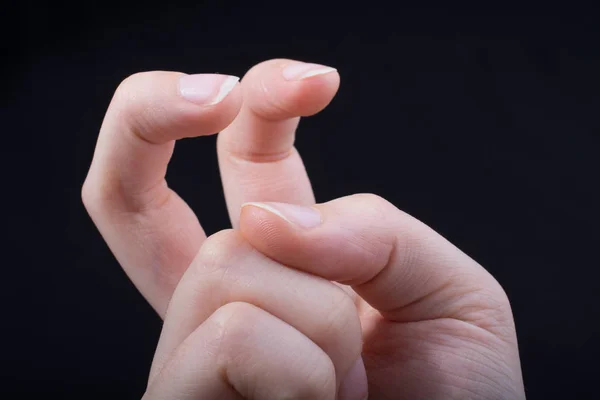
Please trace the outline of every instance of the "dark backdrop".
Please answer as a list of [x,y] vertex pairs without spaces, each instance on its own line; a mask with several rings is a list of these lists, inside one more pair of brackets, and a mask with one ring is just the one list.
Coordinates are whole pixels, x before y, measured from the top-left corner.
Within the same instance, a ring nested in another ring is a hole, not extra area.
[[[99,126],[114,89],[123,78],[137,71],[158,69],[188,72],[219,72],[240,75],[255,63],[274,57],[287,57],[337,66],[342,78],[340,93],[326,111],[301,123],[298,141],[319,202],[358,192],[375,192],[432,226],[489,269],[504,286],[512,302],[518,330],[525,383],[530,399],[589,398],[597,386],[600,310],[597,249],[600,104],[600,34],[593,15],[516,16],[448,10],[383,9],[365,7],[342,15],[304,14],[311,6],[291,3],[277,11],[248,4],[240,8],[215,2],[188,7],[143,3],[112,6],[83,2],[78,5],[30,5],[3,16],[17,23],[4,35],[6,80],[2,95],[5,227],[2,297],[3,369],[1,391],[29,395],[49,393],[65,398],[140,398],[162,323],[126,278],[82,208],[79,192],[92,156]],[[198,213],[208,234],[229,226],[218,175],[214,136],[181,142],[167,174],[170,183]]]

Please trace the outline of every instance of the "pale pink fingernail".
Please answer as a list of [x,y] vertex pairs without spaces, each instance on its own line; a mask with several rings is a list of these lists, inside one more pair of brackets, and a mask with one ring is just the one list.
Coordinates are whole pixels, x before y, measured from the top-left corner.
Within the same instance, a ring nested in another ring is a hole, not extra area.
[[325,74],[330,73],[336,71],[336,69],[331,67],[326,66],[317,64],[297,62],[295,62],[286,66],[282,72],[283,76],[286,80],[300,80],[311,77]]
[[179,83],[179,89],[182,96],[189,101],[201,105],[213,105],[218,103],[224,99],[231,91],[239,81],[239,77],[225,75],[213,74],[196,74],[192,75],[185,75],[180,78]]
[[339,390],[339,400],[364,400],[368,398],[368,384],[365,366],[362,357],[359,357],[353,366],[349,371],[341,382]]
[[319,211],[314,208],[285,203],[269,202],[264,203],[254,202],[242,204],[242,207],[253,206],[263,209],[285,220],[290,223],[306,229],[315,227],[321,224],[321,215]]

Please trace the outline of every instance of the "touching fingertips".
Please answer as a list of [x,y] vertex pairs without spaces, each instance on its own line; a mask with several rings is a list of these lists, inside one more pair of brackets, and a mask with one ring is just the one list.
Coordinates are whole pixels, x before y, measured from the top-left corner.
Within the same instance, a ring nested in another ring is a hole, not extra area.
[[322,220],[320,212],[316,208],[284,203],[271,202],[265,203],[251,202],[242,204],[242,208],[247,207],[257,207],[270,213],[286,221],[291,224],[304,229],[308,229],[313,228],[321,224]]
[[291,81],[296,80],[300,80],[319,75],[322,75],[337,71],[335,68],[330,67],[318,64],[297,62],[293,62],[285,67],[282,72],[283,77],[287,80]]
[[183,75],[179,81],[179,90],[182,97],[189,101],[199,105],[214,105],[222,101],[233,89],[239,81],[239,77],[233,76],[214,74],[196,74],[192,75]]

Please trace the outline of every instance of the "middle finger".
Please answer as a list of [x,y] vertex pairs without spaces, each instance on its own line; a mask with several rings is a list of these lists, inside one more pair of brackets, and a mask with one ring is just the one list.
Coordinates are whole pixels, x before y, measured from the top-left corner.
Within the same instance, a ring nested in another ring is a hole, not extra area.
[[264,62],[254,67],[246,74],[241,83],[244,100],[240,111],[233,123],[218,135],[218,158],[229,215],[233,226],[238,226],[241,205],[245,202],[260,201],[273,201],[307,205],[312,205],[315,201],[311,185],[300,156],[294,147],[295,133],[300,117],[316,114],[328,105],[339,88],[339,75],[335,69],[321,65],[283,59],[277,59]]

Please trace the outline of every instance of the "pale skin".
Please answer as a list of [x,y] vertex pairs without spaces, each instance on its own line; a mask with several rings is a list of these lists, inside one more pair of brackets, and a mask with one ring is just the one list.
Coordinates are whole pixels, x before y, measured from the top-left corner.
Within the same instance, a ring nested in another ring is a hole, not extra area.
[[[189,75],[173,72],[145,72],[128,77],[118,88],[106,114],[82,195],[84,204],[106,242],[137,288],[165,322],[154,358],[144,399],[337,399],[525,399],[514,322],[509,302],[501,286],[486,270],[430,228],[374,194],[357,194],[317,205],[301,158],[293,146],[299,117],[312,115],[327,107],[338,89],[340,77],[335,69],[283,59],[266,61],[252,68],[240,82],[224,75]],[[167,186],[164,176],[177,139],[213,134],[219,132],[217,149],[223,186],[233,228],[207,237],[191,208]]]

